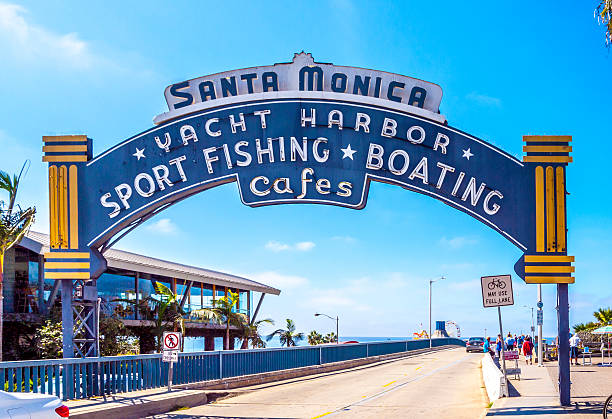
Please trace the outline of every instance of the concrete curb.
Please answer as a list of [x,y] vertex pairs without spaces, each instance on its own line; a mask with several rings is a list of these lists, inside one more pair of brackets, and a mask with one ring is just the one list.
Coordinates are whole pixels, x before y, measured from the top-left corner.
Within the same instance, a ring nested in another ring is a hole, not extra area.
[[413,356],[458,347],[454,345],[446,345],[429,349],[429,348],[378,356],[286,370],[277,371],[183,385],[175,385],[171,393],[159,389],[109,396],[105,399],[89,400],[69,402],[70,412],[70,417],[77,419],[106,419],[115,417],[125,419],[140,418],[152,415],[165,413],[174,410],[179,407],[192,407],[205,404],[231,394],[227,392],[207,390],[225,390],[262,384],[341,370]]
[[504,396],[504,378],[503,374],[495,364],[490,354],[487,353],[483,355],[481,362],[482,368],[482,374],[490,403]]

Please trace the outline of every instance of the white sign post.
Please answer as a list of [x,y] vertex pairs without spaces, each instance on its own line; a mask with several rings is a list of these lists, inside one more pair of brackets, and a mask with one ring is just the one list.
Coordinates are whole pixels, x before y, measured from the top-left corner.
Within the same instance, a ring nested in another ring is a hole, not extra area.
[[173,370],[173,364],[178,361],[178,353],[181,348],[182,337],[180,332],[164,332],[162,339],[163,349],[162,362],[169,362],[168,375],[168,391],[171,391]]
[[481,287],[484,307],[498,307],[498,313],[500,333],[502,341],[501,350],[502,367],[504,378],[503,395],[508,398],[507,377],[506,366],[504,352],[504,336],[502,324],[501,311],[500,306],[514,305],[511,275],[498,275],[496,276],[489,276],[481,277]]

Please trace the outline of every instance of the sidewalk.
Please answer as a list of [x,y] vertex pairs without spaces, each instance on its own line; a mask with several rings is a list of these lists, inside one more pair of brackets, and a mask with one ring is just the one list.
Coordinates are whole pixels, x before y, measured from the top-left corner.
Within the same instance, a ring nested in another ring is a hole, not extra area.
[[510,393],[511,397],[498,399],[489,410],[487,416],[509,416],[531,418],[535,416],[539,418],[553,419],[559,415],[572,419],[601,418],[601,410],[605,399],[602,395],[608,391],[612,392],[612,368],[592,367],[578,367],[572,366],[571,372],[572,388],[572,405],[568,407],[560,406],[556,382],[557,372],[556,363],[544,363],[544,367],[538,367],[534,364],[527,366],[522,358],[519,364],[522,372],[520,380],[510,379]]

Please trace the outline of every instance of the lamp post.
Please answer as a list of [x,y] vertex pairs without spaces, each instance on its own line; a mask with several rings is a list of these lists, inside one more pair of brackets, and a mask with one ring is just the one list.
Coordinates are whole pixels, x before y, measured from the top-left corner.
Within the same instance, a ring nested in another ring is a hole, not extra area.
[[336,322],[336,344],[339,344],[339,318],[337,315],[335,318],[326,314],[322,313],[315,313],[314,316],[324,316],[332,320],[335,320]]
[[429,342],[430,350],[432,347],[432,284],[437,281],[445,279],[445,278],[446,277],[442,276],[440,278],[434,279],[430,279],[429,282]]

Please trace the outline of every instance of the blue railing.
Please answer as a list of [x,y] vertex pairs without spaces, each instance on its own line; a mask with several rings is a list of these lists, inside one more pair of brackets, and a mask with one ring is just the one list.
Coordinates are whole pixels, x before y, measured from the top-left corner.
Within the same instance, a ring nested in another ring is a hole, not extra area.
[[[85,398],[168,386],[168,363],[162,362],[161,354],[91,358],[76,358],[26,361],[0,362],[0,383],[6,392],[30,392],[56,395],[64,400]],[[296,368],[422,349],[429,347],[429,340],[415,340],[334,345],[309,346],[244,350],[180,353],[178,363],[174,365],[173,384],[184,384]],[[453,338],[432,339],[432,346],[454,345],[465,346],[465,341]]]

